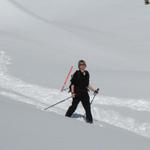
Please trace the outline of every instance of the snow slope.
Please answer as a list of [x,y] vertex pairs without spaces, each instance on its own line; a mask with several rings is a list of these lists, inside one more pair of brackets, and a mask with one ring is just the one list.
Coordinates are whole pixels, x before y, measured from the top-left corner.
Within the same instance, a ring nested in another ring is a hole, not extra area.
[[5,150],[36,150],[46,149],[55,150],[71,150],[69,149],[76,150],[85,150],[83,149],[90,150],[97,150],[99,149],[112,150],[113,147],[116,150],[121,150],[119,149],[126,150],[126,149],[133,150],[133,149],[140,150],[149,150],[149,140],[121,130],[107,125],[106,128],[95,127],[85,124],[81,124],[80,122],[70,119],[65,119],[65,118],[52,113],[44,112],[35,109],[29,105],[24,104],[11,101],[11,99],[6,99],[5,97],[1,97],[4,99],[0,99],[0,118],[8,118],[3,120],[1,123],[0,130],[0,149]]
[[[71,136],[67,129],[74,130],[75,137],[72,138],[80,143],[73,148],[83,149],[84,144],[87,143],[87,149],[98,149],[102,146],[105,150],[110,149],[121,149],[121,145],[123,149],[148,149],[149,145],[150,131],[150,122],[149,115],[150,107],[149,94],[150,82],[149,57],[150,53],[148,49],[150,36],[149,31],[150,20],[149,17],[150,11],[149,6],[145,7],[141,1],[134,0],[130,1],[117,0],[113,1],[107,0],[103,0],[99,1],[95,0],[78,0],[74,1],[66,0],[37,1],[33,0],[0,0],[0,102],[2,122],[2,133],[0,139],[4,139],[0,145],[1,149],[10,149],[11,145],[18,150],[23,143],[24,149],[32,149],[35,145],[37,150],[44,146],[49,147],[49,140],[50,138],[53,149],[61,149],[57,143],[62,143],[64,150],[73,145],[71,139],[67,142],[66,133]],[[59,89],[70,66],[82,58],[86,59],[88,63],[88,69],[91,73],[91,81],[101,89],[101,94],[96,98],[92,108],[95,124],[92,128],[80,121],[83,121],[79,114],[84,114],[82,107],[80,105],[74,117],[80,122],[63,118],[70,101],[63,103],[52,109],[48,110],[50,112],[44,112],[37,110],[30,106],[10,101],[13,100],[31,104],[41,110],[48,106],[69,96],[67,92],[61,93]],[[25,122],[21,123],[14,131],[10,123],[14,117],[15,119],[14,127],[20,122],[19,120],[28,112],[29,114],[24,118]],[[42,136],[48,131],[43,141],[40,136],[32,135],[35,141],[32,144],[28,134],[32,131]],[[54,127],[59,127],[61,123],[63,132],[59,142],[59,134],[54,132]],[[47,127],[41,123],[43,117],[49,118]],[[7,137],[10,136],[8,130],[14,135],[17,132],[16,139],[11,140]],[[87,133],[89,129],[92,145],[87,142]],[[23,138],[18,146],[16,145],[20,135]],[[33,118],[39,116],[39,121],[34,123]],[[35,125],[39,129],[42,125],[42,130],[34,130]],[[55,120],[50,129],[51,120]],[[25,147],[26,139],[29,147]],[[41,140],[42,145],[39,141],[34,144],[36,140]],[[29,121],[31,124],[31,129],[28,125]],[[23,123],[28,128],[23,128]],[[82,135],[82,129],[86,134]],[[53,137],[49,134],[53,131]],[[80,139],[84,139],[82,143]],[[78,135],[76,130],[79,130]],[[63,137],[65,140],[61,141]]]
[[[58,90],[54,89],[49,89],[35,85],[34,85],[27,83],[8,74],[7,68],[7,64],[10,64],[10,57],[7,56],[5,52],[2,51],[0,57],[1,64],[0,83],[1,90],[0,94],[3,96],[9,97],[13,99],[34,105],[38,108],[42,110],[50,105],[51,105],[69,96],[69,94],[67,93],[63,93]],[[95,99],[95,103],[93,107],[93,114],[97,124],[101,125],[100,121],[106,122],[107,123],[130,131],[146,137],[150,137],[150,123],[141,121],[137,121],[136,119],[122,115],[119,114],[116,110],[105,108],[101,108],[101,105],[108,106],[112,106],[124,108],[124,107],[138,112],[149,112],[150,110],[150,102],[145,100],[124,99],[120,99],[111,97],[109,97],[100,96]],[[69,101],[57,106],[50,110],[62,115],[64,115],[67,107],[68,107],[70,103],[70,99]],[[79,112],[80,114],[84,112],[82,110],[80,107]]]
[[72,1],[68,0],[45,0],[45,2],[33,0],[1,0],[0,7],[0,18],[1,22],[0,27],[0,49],[3,50],[8,51],[10,55],[14,57],[14,67],[12,67],[12,73],[31,82],[41,84],[45,86],[51,85],[52,87],[56,88],[60,87],[60,83],[64,80],[64,77],[69,68],[72,64],[75,66],[77,61],[82,58],[86,59],[88,63],[88,68],[91,73],[91,81],[101,88],[103,94],[115,97],[138,98],[150,98],[149,87],[150,89],[150,82],[149,78],[150,74],[149,66],[150,62],[149,57],[149,38],[150,40],[149,28],[150,22],[149,17],[150,11],[149,6],[145,6],[141,0],[125,0],[127,1],[119,0],[112,1],[110,0],[81,0]]

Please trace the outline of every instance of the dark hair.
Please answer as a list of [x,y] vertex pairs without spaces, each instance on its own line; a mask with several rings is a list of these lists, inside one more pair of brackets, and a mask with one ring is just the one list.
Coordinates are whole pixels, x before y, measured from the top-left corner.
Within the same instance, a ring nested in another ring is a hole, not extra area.
[[78,68],[81,63],[85,64],[85,67],[86,65],[87,67],[86,62],[85,60],[79,60],[78,64]]

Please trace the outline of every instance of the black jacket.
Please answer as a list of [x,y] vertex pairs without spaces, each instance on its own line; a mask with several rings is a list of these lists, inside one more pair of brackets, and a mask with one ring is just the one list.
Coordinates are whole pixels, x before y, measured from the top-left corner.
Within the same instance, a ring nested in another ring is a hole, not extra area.
[[74,85],[75,87],[75,93],[87,92],[88,90],[88,88],[87,88],[89,85],[89,80],[90,76],[88,71],[87,70],[83,73],[79,70],[77,70],[73,75],[71,81],[71,85]]

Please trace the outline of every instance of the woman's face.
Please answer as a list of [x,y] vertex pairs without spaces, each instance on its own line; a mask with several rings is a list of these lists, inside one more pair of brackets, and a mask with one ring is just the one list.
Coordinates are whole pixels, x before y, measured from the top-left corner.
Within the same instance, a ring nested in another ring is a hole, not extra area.
[[86,64],[82,63],[79,64],[79,69],[81,70],[85,70],[86,66]]

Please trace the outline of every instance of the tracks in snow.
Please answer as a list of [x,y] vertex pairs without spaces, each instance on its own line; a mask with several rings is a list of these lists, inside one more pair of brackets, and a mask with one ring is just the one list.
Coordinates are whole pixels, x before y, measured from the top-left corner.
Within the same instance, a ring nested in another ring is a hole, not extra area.
[[[150,102],[145,100],[129,99],[123,99],[119,98],[102,96],[98,96],[96,99],[92,109],[94,118],[96,120],[100,123],[100,122],[104,122],[117,127],[128,130],[137,134],[150,138],[150,123],[146,122],[143,122],[128,116],[122,115],[120,111],[117,112],[114,108],[109,108],[109,106],[113,106],[120,108],[126,108],[134,111],[135,112],[146,112],[146,113],[150,112]],[[39,109],[44,110],[42,109],[61,100],[64,98],[68,97],[68,93],[62,93],[59,91],[55,89],[49,89],[36,85],[30,84],[8,74],[7,65],[8,64],[10,64],[10,59],[6,54],[5,52],[0,52],[0,95],[8,97],[15,100],[34,105],[35,106]],[[49,110],[61,115],[64,115],[67,108],[70,104],[70,100],[66,102],[61,104]],[[84,113],[82,109],[83,108],[79,106],[78,113],[80,114]]]

